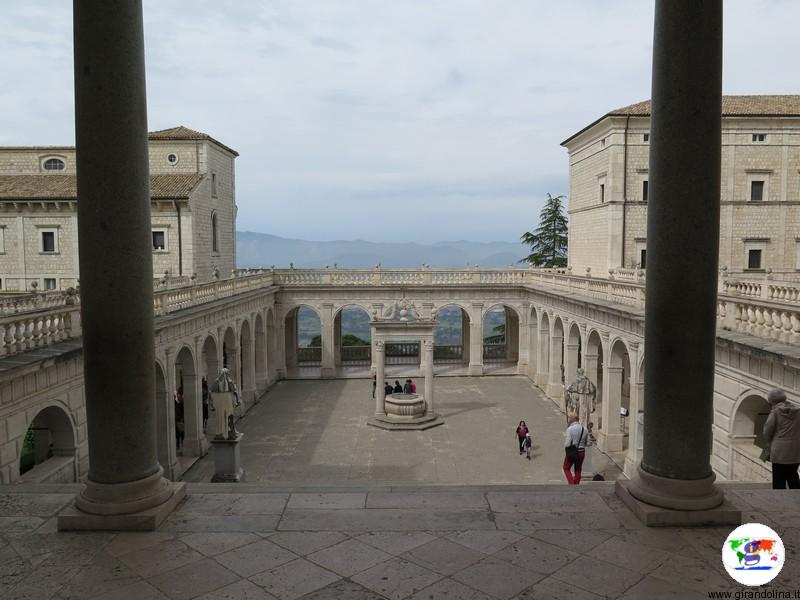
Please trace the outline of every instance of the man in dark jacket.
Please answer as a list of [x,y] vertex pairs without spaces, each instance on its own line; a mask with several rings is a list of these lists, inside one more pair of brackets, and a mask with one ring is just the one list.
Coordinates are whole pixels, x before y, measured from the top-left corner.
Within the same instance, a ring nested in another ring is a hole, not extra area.
[[800,489],[800,478],[797,473],[800,465],[800,407],[788,401],[785,392],[779,389],[772,389],[768,395],[768,401],[771,406],[771,411],[765,423],[763,430],[764,439],[769,445],[769,459],[772,464],[773,489]]

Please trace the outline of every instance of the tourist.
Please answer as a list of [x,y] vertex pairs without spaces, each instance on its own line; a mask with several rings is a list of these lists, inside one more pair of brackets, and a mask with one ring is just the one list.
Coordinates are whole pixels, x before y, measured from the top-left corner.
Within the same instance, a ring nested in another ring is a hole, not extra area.
[[411,389],[411,380],[407,379],[404,384],[403,389],[403,393],[407,394],[411,394],[412,393]]
[[183,389],[182,386],[177,388],[174,396],[175,404],[175,417],[176,439],[176,447],[179,451],[182,448],[185,434],[184,415],[184,406]]
[[414,380],[409,380],[411,388],[411,392],[412,394],[416,394],[416,384],[412,381]]
[[779,389],[772,389],[768,395],[768,401],[771,406],[771,410],[763,429],[763,436],[767,444],[768,456],[764,457],[772,463],[772,473],[773,489],[800,489],[800,478],[798,474],[798,467],[800,463],[800,407],[789,402],[784,391]]
[[588,429],[579,423],[578,415],[572,414],[568,417],[568,426],[565,431],[565,438],[564,442],[565,450],[565,456],[563,464],[563,470],[569,485],[579,485],[581,477],[581,471],[586,452],[586,448],[589,444],[589,433]]
[[524,446],[525,438],[528,432],[528,429],[525,421],[520,421],[520,422],[516,430],[516,435],[518,439],[518,447],[520,455],[524,454],[525,450]]
[[399,380],[396,380],[395,383],[393,390],[393,393],[403,393],[403,387],[400,385]]
[[202,406],[203,428],[203,432],[205,433],[207,429],[207,425],[209,416],[209,388],[208,383],[206,377],[203,377],[201,382],[202,392]]
[[384,382],[384,395],[387,396],[391,395],[393,392],[393,388],[388,382]]
[[530,432],[527,432],[523,442],[526,452],[526,459],[531,460],[532,438]]
[[376,388],[377,383],[376,374],[373,374],[372,383],[372,397],[374,400],[375,396]]

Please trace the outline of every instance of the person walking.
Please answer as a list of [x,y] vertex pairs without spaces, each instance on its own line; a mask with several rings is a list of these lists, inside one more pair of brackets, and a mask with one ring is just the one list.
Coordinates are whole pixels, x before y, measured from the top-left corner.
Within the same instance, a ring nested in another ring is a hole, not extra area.
[[771,410],[763,428],[763,434],[769,453],[768,459],[772,465],[772,489],[800,489],[800,478],[798,474],[798,467],[800,463],[800,407],[788,401],[785,392],[779,389],[772,389],[768,395],[768,401],[771,406]]
[[589,432],[587,428],[580,424],[577,415],[572,414],[568,418],[568,425],[565,431],[565,438],[564,442],[565,452],[565,457],[563,463],[563,470],[569,485],[579,485],[581,477],[581,471],[586,452],[586,448],[589,444]]
[[525,438],[528,433],[528,428],[524,420],[520,421],[515,433],[518,439],[518,444],[519,454],[523,455],[525,451],[524,445],[525,441]]
[[372,383],[372,396],[373,400],[375,398],[376,386],[377,385],[376,374],[373,374]]
[[526,451],[526,459],[531,460],[532,438],[530,432],[527,432],[523,443]]

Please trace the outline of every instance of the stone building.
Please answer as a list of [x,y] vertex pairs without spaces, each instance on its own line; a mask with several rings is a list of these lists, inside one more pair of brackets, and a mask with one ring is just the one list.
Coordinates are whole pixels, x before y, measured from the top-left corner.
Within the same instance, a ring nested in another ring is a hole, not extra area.
[[[238,153],[206,134],[180,126],[149,133],[149,158],[154,278],[195,276],[197,281],[208,281],[216,276],[229,277],[235,266],[235,174],[234,161]],[[74,147],[0,147],[0,286],[1,290],[62,289],[74,286],[79,278],[77,224],[76,160]]]
[[[793,278],[800,269],[800,95],[722,96],[721,224],[719,266],[729,273],[770,273]],[[606,276],[609,269],[646,268],[648,179],[651,107],[648,100],[611,111],[562,142],[569,155],[569,263],[574,273],[585,274],[587,267],[594,276]]]

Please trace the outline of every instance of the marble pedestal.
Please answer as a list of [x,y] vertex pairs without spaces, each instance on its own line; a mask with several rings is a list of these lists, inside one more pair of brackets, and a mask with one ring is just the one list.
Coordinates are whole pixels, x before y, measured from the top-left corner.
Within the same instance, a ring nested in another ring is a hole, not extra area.
[[233,483],[243,481],[244,477],[244,471],[241,465],[239,443],[245,434],[239,432],[236,438],[232,440],[226,439],[212,439],[211,443],[214,449],[214,458],[215,472],[211,482]]

